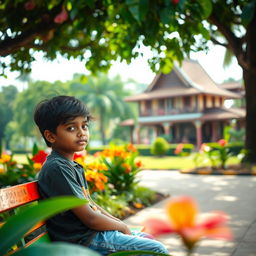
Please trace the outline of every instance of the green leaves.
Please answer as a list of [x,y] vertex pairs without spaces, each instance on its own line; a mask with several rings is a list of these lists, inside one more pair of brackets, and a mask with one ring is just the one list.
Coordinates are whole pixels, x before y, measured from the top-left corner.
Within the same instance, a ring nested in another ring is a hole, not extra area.
[[202,18],[205,19],[207,19],[211,13],[212,11],[212,4],[210,0],[205,0],[201,1],[198,1],[198,4],[199,2],[203,10],[204,11],[200,14],[202,14]]
[[137,250],[139,251],[130,251],[118,252],[107,255],[110,256],[122,256],[137,255],[151,255],[166,256],[171,256],[170,254],[166,254],[160,253],[149,251],[141,250]]
[[43,243],[30,246],[14,254],[16,256],[25,256],[23,255],[30,256],[40,256],[44,255],[51,256],[61,256],[65,255],[68,256],[68,255],[72,256],[76,255],[77,256],[99,256],[101,255],[85,247],[73,244],[63,243],[58,243],[60,242],[56,243],[50,243],[52,244]]
[[256,5],[256,1],[254,0],[251,1],[245,5],[243,9],[242,10],[242,16],[241,14],[242,24],[245,26],[247,26],[251,21],[255,12]]
[[54,215],[67,210],[87,203],[87,200],[84,200],[72,197],[58,197],[60,198],[51,199],[40,202],[38,205],[34,205],[20,212],[16,215],[11,216],[0,230],[0,242],[1,240],[0,255],[5,254],[9,248],[19,241],[24,234],[41,220],[44,220]]

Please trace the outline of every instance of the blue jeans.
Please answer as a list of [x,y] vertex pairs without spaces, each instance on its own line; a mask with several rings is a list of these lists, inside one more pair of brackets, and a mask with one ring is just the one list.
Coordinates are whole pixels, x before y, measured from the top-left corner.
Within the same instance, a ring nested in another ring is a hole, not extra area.
[[126,235],[118,231],[101,231],[103,232],[98,232],[91,242],[87,247],[96,251],[102,255],[107,255],[114,252],[120,251],[143,250],[162,253],[169,254],[168,250],[164,246],[163,244],[155,240],[147,238],[147,234],[140,232],[135,231],[130,235]]

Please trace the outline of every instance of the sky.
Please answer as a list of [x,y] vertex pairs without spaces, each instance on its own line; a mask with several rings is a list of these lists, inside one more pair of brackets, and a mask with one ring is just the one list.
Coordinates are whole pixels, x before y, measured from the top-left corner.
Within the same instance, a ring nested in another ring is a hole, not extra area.
[[[44,61],[40,55],[36,57],[36,61],[32,65],[32,69],[31,78],[34,80],[44,80],[52,82],[57,80],[66,81],[72,79],[74,73],[81,73],[87,74],[83,63],[77,60],[67,60],[61,57],[57,60],[52,62]],[[235,60],[233,61],[231,66],[225,69],[223,67],[223,61],[225,49],[220,46],[211,46],[209,53],[202,52],[191,54],[192,59],[198,60],[199,62],[216,83],[220,83],[229,78],[233,78],[237,80],[242,79],[242,71]],[[108,73],[111,78],[119,73],[123,81],[127,81],[130,77],[139,83],[148,84],[152,81],[155,75],[148,66],[146,58],[150,55],[149,51],[145,50],[144,58],[141,57],[135,60],[130,64],[122,63],[118,62],[114,63]],[[3,86],[13,84],[20,90],[24,89],[27,86],[16,79],[18,75],[17,73],[8,74],[8,79],[0,77],[0,87]]]

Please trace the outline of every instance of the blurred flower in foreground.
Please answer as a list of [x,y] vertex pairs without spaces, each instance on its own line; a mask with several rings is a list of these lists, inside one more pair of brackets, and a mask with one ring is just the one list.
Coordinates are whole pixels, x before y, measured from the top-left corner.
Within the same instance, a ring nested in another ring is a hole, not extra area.
[[186,196],[180,196],[170,200],[166,206],[168,220],[164,220],[153,218],[147,220],[144,224],[145,228],[145,232],[149,233],[156,236],[163,234],[175,233],[179,235],[188,251],[188,256],[192,253],[195,246],[198,241],[203,238],[232,240],[232,235],[230,229],[225,225],[227,221],[227,215],[221,212],[214,212],[207,214],[199,214],[198,208],[196,203],[192,197]]

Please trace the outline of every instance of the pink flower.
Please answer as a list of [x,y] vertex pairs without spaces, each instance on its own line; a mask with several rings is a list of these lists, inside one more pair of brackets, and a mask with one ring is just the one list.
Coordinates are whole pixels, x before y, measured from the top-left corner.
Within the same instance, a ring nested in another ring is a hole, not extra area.
[[68,18],[68,14],[66,10],[64,9],[66,8],[62,8],[62,11],[54,18],[54,22],[60,24],[61,24],[67,20]]
[[181,237],[184,244],[187,248],[191,251],[199,240],[203,238],[212,238],[230,240],[232,236],[230,229],[225,225],[227,221],[227,217],[224,213],[220,212],[213,212],[207,215],[199,214],[198,207],[195,201],[191,197],[185,196],[181,196],[172,199],[168,202],[166,207],[168,220],[164,220],[153,218],[149,219],[144,223],[145,231],[154,236],[157,236],[163,234],[177,233]]
[[219,145],[223,147],[227,144],[227,141],[224,139],[220,139],[218,142]]

